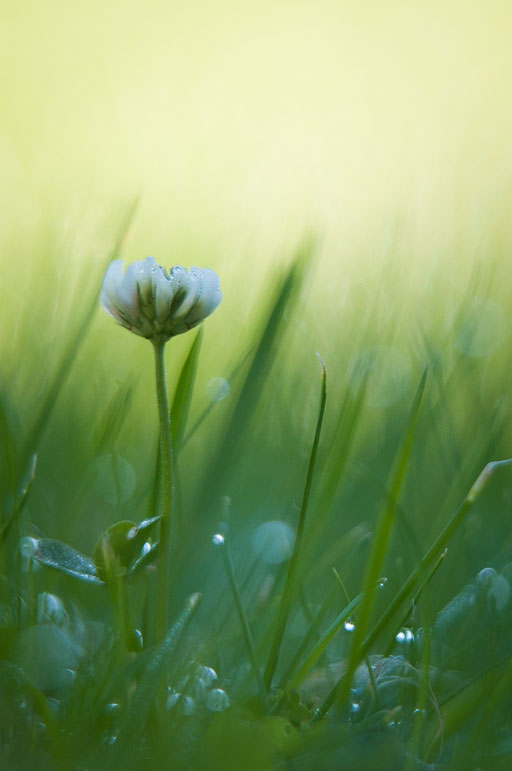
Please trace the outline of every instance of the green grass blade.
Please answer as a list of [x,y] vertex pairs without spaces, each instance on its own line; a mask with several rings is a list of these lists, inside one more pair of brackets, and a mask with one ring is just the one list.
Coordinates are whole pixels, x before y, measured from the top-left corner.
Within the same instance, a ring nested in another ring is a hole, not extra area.
[[[479,475],[455,513],[416,567],[412,572],[386,610],[379,619],[361,646],[362,656],[366,655],[382,632],[401,607],[404,602],[421,580],[427,570],[437,558],[470,510],[473,504],[497,469],[512,465],[512,458],[500,461],[495,461],[488,463]],[[334,701],[340,682],[340,680],[334,687],[320,709],[319,716],[325,715]]]
[[150,709],[164,681],[167,668],[171,657],[176,651],[190,621],[200,602],[201,595],[196,593],[189,598],[185,607],[178,619],[172,626],[154,653],[146,669],[138,686],[128,711],[126,719],[120,735],[120,746],[121,750],[131,746],[137,746],[137,739],[141,737],[145,729]]
[[223,494],[225,489],[225,477],[239,448],[240,441],[246,436],[248,423],[259,400],[264,384],[270,373],[276,347],[282,336],[284,323],[285,311],[289,311],[298,295],[298,291],[302,283],[306,267],[309,263],[314,245],[311,241],[307,241],[300,247],[298,255],[287,272],[277,285],[277,289],[265,313],[263,327],[260,333],[250,365],[218,450],[217,457],[212,459],[210,474],[204,486],[210,500]]
[[339,486],[339,482],[345,470],[356,435],[358,426],[363,412],[366,394],[366,378],[359,387],[355,397],[353,397],[348,386],[341,406],[331,448],[328,454],[325,472],[325,476],[317,503],[316,503],[308,530],[307,540],[307,555],[312,556],[315,545],[325,530],[326,521]]
[[311,652],[292,678],[288,688],[297,688],[304,680],[312,669],[331,641],[347,620],[359,606],[363,598],[363,593],[360,593],[341,611],[331,623]]
[[119,255],[137,207],[137,200],[130,208],[123,222],[114,246],[99,273],[97,285],[87,303],[81,320],[75,332],[68,341],[60,361],[57,366],[52,380],[42,403],[38,414],[25,442],[21,466],[25,465],[24,459],[37,448],[43,433],[48,423],[60,392],[68,377],[80,347],[91,325],[98,306],[98,293],[102,275],[108,264]]
[[418,423],[420,408],[427,378],[427,368],[422,375],[413,403],[396,461],[388,498],[384,509],[377,523],[375,534],[363,584],[363,591],[364,597],[358,615],[358,622],[353,632],[346,674],[342,677],[336,687],[336,698],[340,703],[344,703],[349,693],[353,676],[358,665],[367,653],[363,649],[363,643],[369,621],[379,577],[382,569],[389,541],[396,517],[396,503],[400,495],[407,470]]
[[198,364],[198,360],[202,342],[204,329],[200,327],[197,333],[181,370],[177,383],[171,407],[171,429],[174,452],[178,452],[182,445],[186,428],[197,370]]
[[298,568],[304,536],[306,521],[306,515],[308,506],[323,420],[327,395],[326,374],[325,366],[320,358],[321,368],[321,381],[319,410],[306,478],[301,508],[293,552],[290,561],[277,618],[275,632],[269,654],[264,676],[265,688],[270,689],[275,671],[290,609],[296,586]]
[[302,659],[305,652],[312,641],[319,626],[322,622],[333,603],[338,593],[337,587],[333,587],[327,595],[313,619],[307,631],[298,647],[296,652],[292,658],[288,667],[282,677],[280,683],[279,688],[284,688],[287,682],[292,678],[294,673],[297,669]]
[[0,545],[3,544],[12,526],[18,519],[23,509],[29,495],[31,487],[35,477],[37,461],[37,455],[33,455],[31,459],[27,475],[20,491],[14,497],[14,508],[10,515],[0,528]]
[[226,572],[237,610],[250,662],[258,687],[264,711],[268,705],[268,700],[267,693],[260,670],[253,638],[239,589],[234,569],[229,539],[229,529],[225,535],[215,534],[213,541],[214,545],[222,549],[224,564]]

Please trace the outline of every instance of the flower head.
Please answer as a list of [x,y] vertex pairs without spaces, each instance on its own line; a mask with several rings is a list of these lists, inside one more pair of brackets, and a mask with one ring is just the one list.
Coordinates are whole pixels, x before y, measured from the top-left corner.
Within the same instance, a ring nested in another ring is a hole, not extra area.
[[123,260],[115,260],[110,263],[105,274],[100,295],[101,305],[117,322],[131,331],[154,342],[162,342],[195,327],[214,311],[221,301],[221,294],[218,276],[213,270],[193,267],[188,270],[181,266],[172,267],[169,274],[152,257],[148,257],[129,266],[123,276]]

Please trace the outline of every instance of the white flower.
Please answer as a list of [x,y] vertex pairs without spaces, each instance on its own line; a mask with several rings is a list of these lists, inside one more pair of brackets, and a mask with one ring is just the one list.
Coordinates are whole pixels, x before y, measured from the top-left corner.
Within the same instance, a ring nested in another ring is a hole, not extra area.
[[180,266],[172,267],[169,275],[151,256],[129,266],[123,276],[123,260],[116,260],[110,263],[105,274],[100,295],[101,305],[117,322],[131,331],[154,342],[163,342],[196,326],[214,311],[221,301],[221,294],[218,276],[212,270],[193,267],[188,270]]

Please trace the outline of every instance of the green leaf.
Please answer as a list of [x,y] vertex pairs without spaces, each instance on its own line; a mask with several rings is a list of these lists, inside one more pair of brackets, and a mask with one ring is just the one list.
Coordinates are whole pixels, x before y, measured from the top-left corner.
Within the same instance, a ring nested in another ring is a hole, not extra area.
[[186,428],[197,370],[198,362],[203,336],[203,327],[201,327],[196,336],[184,363],[179,376],[171,408],[171,431],[174,451],[178,451],[182,444]]
[[57,540],[46,538],[34,539],[34,546],[35,550],[32,556],[33,559],[46,566],[67,574],[85,582],[100,585],[104,583],[98,576],[94,562],[88,557],[66,544]]
[[116,561],[123,572],[128,571],[139,556],[140,551],[151,529],[161,517],[154,517],[137,523],[127,520],[119,521],[108,528],[98,539],[93,552],[93,557],[98,576],[105,582],[107,574],[107,568],[105,556],[107,549],[109,556],[109,561],[113,565]]

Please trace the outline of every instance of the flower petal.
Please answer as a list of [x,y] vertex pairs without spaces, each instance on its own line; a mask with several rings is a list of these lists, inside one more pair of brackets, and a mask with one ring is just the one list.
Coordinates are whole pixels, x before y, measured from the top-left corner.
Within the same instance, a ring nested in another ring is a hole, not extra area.
[[117,291],[123,276],[123,261],[120,259],[112,261],[108,266],[103,281],[100,293],[100,303],[107,313],[117,320],[119,320],[117,313],[118,304],[119,304]]

